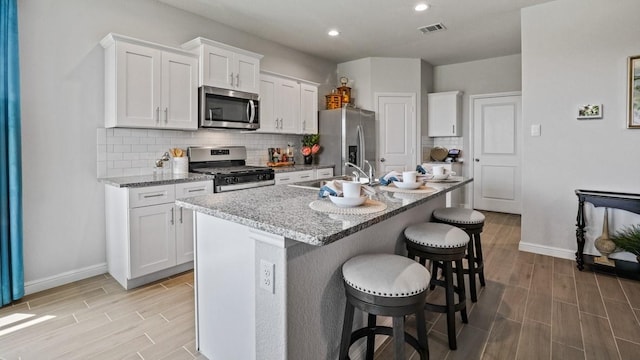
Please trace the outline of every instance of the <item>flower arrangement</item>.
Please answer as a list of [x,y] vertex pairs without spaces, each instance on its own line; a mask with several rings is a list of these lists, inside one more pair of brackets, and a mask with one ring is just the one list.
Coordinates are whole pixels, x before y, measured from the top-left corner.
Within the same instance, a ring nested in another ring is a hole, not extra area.
[[626,227],[621,230],[617,231],[611,238],[618,248],[636,255],[636,256],[640,263],[640,224],[632,225],[633,226]]
[[321,148],[319,144],[319,134],[308,134],[303,136],[302,141],[302,145],[301,152],[305,157],[308,156],[313,155],[319,152]]

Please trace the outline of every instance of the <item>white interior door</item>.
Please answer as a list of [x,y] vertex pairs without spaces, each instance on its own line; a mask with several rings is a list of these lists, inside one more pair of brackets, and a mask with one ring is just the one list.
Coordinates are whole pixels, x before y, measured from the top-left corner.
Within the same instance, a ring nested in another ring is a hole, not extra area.
[[377,111],[379,127],[379,158],[378,175],[381,176],[393,170],[399,171],[410,170],[414,169],[417,163],[416,156],[416,151],[417,147],[416,142],[416,95],[412,93],[408,94],[404,93],[392,94],[376,94]]
[[500,95],[489,97],[473,98],[474,154],[473,174],[474,180],[474,208],[485,210],[517,214],[521,214],[521,170],[522,114],[521,95],[500,96]]

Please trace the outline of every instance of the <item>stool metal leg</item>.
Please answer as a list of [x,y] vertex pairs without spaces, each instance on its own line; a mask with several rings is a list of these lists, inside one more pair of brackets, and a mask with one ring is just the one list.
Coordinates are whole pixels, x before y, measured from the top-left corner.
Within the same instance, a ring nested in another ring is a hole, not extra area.
[[351,334],[353,323],[354,313],[355,309],[353,304],[351,304],[347,299],[345,307],[345,313],[342,334],[340,346],[339,360],[344,360],[348,359],[348,350],[349,352]]
[[405,337],[404,326],[404,316],[394,316],[393,319],[393,327],[394,349],[394,358],[399,360],[401,359],[405,359],[404,350]]
[[416,314],[416,325],[419,344],[424,347],[424,351],[420,353],[420,360],[429,360],[429,351],[427,335],[426,324],[426,320],[424,310],[419,310]]
[[[459,291],[458,295],[459,297],[459,302],[461,303],[466,301],[465,289],[464,278],[464,272],[462,262],[462,260],[455,260],[456,266],[457,284]],[[463,323],[468,323],[468,319],[466,309],[466,305],[461,311],[461,317]]]
[[457,349],[456,339],[455,322],[455,302],[454,295],[453,278],[453,274],[452,265],[450,261],[446,261],[444,264],[444,275],[446,283],[447,283],[445,288],[446,292],[446,309],[448,337],[449,346],[452,351]]
[[470,295],[472,302],[477,302],[476,276],[477,271],[476,266],[477,266],[476,262],[475,253],[474,243],[473,239],[469,241],[468,246],[467,256],[468,262],[469,284],[470,290]]
[[486,285],[485,283],[483,258],[481,242],[480,233],[478,233],[473,236],[475,242],[476,252],[476,260],[478,265],[479,271],[479,277],[480,281],[482,287]]

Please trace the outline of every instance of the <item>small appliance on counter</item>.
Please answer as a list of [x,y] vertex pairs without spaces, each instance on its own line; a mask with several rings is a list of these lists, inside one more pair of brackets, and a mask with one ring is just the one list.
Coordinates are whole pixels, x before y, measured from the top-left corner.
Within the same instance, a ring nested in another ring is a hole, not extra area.
[[449,149],[448,154],[444,161],[447,162],[458,162],[458,158],[459,158],[461,154],[461,150],[459,149]]

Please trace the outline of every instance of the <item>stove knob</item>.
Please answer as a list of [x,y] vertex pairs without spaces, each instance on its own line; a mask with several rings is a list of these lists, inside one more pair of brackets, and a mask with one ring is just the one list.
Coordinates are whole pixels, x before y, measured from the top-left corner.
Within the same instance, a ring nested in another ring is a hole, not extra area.
[[264,175],[262,174],[258,174],[257,176],[257,180],[261,181],[264,180]]
[[225,182],[226,184],[230,184],[233,183],[233,178],[231,177],[227,177],[229,178],[225,178]]
[[238,183],[239,182],[239,178],[238,177],[234,177],[233,180],[234,183]]

